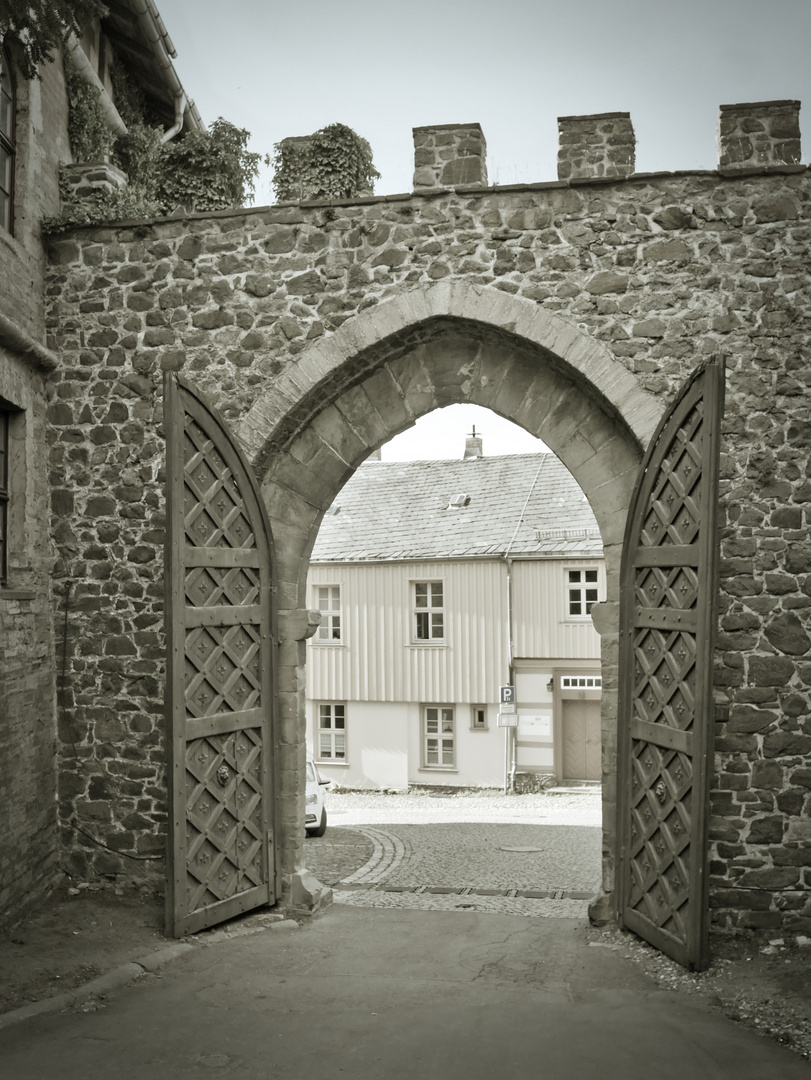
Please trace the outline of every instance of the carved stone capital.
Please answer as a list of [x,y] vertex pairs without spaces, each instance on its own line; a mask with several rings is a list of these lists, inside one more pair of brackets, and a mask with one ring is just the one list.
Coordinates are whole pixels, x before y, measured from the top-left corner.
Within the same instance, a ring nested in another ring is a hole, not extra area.
[[302,641],[312,637],[321,623],[321,614],[317,611],[305,609],[289,609],[278,612],[278,628],[280,641]]

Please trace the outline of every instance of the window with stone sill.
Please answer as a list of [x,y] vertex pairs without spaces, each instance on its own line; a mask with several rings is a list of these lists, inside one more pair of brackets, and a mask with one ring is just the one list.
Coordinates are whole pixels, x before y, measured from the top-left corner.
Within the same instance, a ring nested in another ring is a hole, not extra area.
[[13,195],[15,164],[15,136],[16,100],[14,76],[9,54],[6,48],[0,46],[0,228],[10,233],[13,231]]
[[445,639],[444,628],[444,590],[442,581],[413,582],[413,641],[417,644],[443,644]]
[[321,621],[314,639],[314,643],[327,644],[342,644],[341,591],[339,586],[317,586],[316,591],[316,608],[321,614]]
[[487,709],[485,705],[473,705],[471,708],[471,730],[478,731],[485,731],[488,729],[487,718]]
[[570,620],[585,619],[591,619],[592,608],[599,602],[598,573],[597,568],[567,569],[566,618]]
[[451,769],[455,768],[455,719],[453,707],[434,705],[426,705],[423,710],[423,768]]
[[316,734],[316,760],[323,763],[345,763],[347,759],[346,726],[346,705],[342,703],[318,703],[318,730]]

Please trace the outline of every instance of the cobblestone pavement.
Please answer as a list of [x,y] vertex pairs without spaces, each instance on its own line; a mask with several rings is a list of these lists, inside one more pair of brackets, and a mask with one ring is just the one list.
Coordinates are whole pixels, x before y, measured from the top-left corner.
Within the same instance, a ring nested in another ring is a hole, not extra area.
[[330,825],[324,837],[307,840],[307,866],[323,883],[332,885],[336,902],[367,907],[483,911],[541,917],[586,918],[588,902],[597,891],[600,883],[601,805],[599,790],[589,789],[578,792],[518,796],[328,793],[327,800]]

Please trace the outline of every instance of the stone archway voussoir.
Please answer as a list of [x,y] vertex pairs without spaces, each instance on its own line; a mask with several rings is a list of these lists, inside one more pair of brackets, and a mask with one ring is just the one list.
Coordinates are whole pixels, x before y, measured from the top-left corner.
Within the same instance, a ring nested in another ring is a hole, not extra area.
[[490,287],[470,284],[457,280],[444,280],[426,287],[412,288],[369,308],[343,323],[333,334],[312,344],[272,385],[255,403],[238,427],[238,437],[254,460],[280,421],[310,392],[353,357],[403,331],[434,318],[456,318],[502,329],[556,356],[572,371],[616,409],[643,448],[648,444],[662,411],[656,398],[642,390],[634,376],[613,357],[607,347],[581,331],[577,326],[531,301]]

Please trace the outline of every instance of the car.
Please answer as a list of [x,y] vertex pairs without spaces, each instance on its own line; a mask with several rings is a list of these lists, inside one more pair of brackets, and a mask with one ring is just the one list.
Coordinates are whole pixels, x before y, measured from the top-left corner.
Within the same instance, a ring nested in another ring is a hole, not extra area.
[[320,778],[315,763],[307,758],[306,765],[305,827],[308,836],[320,837],[324,835],[327,825],[327,817],[324,788],[331,781]]

